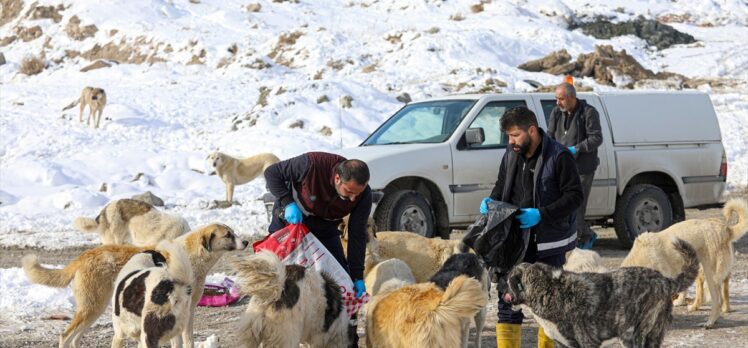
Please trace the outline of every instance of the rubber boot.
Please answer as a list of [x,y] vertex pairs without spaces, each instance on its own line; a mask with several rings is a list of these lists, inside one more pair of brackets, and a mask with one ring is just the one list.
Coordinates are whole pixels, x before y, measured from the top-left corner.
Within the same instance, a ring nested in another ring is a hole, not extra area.
[[555,344],[555,343],[552,339],[545,335],[544,329],[541,327],[539,327],[538,332],[538,342],[537,347],[540,348],[554,348]]
[[521,324],[515,324],[497,323],[496,326],[496,332],[497,348],[520,348],[521,344]]

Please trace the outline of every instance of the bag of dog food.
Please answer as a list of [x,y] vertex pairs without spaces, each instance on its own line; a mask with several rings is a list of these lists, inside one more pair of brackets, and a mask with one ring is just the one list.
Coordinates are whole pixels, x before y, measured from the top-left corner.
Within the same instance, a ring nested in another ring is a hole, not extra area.
[[235,302],[240,299],[241,295],[239,295],[238,290],[234,284],[234,281],[226,277],[221,284],[205,284],[203,294],[198,302],[198,306],[219,307],[223,307]]
[[340,287],[342,298],[349,317],[357,313],[369,300],[369,295],[365,294],[360,298],[356,298],[354,285],[350,276],[334,257],[310,231],[304,224],[294,224],[285,227],[273,233],[264,239],[253,244],[253,251],[268,250],[278,255],[284,264],[289,265],[294,264],[313,269],[318,272],[326,272]]

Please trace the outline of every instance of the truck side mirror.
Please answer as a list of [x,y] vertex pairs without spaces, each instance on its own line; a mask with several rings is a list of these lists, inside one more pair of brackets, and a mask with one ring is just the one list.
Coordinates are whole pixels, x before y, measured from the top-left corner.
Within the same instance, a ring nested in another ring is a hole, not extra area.
[[480,127],[476,128],[467,128],[465,135],[465,139],[468,147],[469,147],[475,144],[480,145],[485,141],[485,136],[484,129]]

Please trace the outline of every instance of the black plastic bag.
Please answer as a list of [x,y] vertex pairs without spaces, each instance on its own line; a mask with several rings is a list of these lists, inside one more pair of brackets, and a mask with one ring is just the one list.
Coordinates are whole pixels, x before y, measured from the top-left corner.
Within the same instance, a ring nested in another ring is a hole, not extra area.
[[519,211],[519,207],[499,201],[488,202],[488,214],[480,216],[475,223],[469,226],[463,242],[474,250],[493,271],[498,278],[504,278],[512,268],[523,260],[529,241],[529,233],[518,229],[512,232],[511,226],[513,217]]

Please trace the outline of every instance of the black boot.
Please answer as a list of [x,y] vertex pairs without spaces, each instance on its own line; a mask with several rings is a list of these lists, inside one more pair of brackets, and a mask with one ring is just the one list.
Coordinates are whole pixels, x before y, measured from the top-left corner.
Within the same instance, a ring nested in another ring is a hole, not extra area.
[[355,325],[349,325],[348,330],[349,343],[348,347],[351,348],[359,348],[358,344],[359,338],[357,332],[357,326]]

